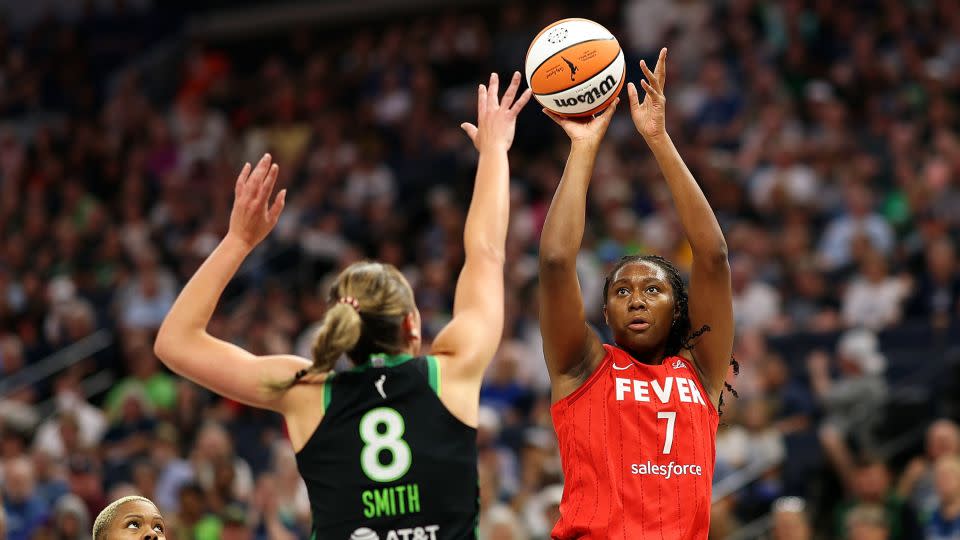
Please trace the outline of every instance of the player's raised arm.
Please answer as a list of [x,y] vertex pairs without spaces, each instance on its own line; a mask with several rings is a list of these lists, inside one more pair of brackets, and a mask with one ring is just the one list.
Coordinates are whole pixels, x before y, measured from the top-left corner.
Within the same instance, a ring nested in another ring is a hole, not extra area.
[[236,182],[235,200],[230,219],[229,232],[184,287],[161,326],[154,347],[157,355],[171,370],[219,394],[250,405],[282,412],[284,394],[270,389],[271,384],[292,379],[297,371],[310,367],[311,361],[291,355],[259,357],[207,333],[206,328],[224,289],[248,254],[265,238],[275,225],[284,206],[286,191],[280,191],[271,206],[270,199],[279,170],[267,153],[252,170],[250,164],[245,165]]
[[705,196],[679,154],[665,128],[665,93],[666,47],[661,51],[654,73],[641,60],[641,68],[646,78],[641,84],[646,93],[644,100],[640,101],[636,87],[630,82],[628,89],[632,118],[638,130],[652,151],[665,178],[693,254],[693,259],[689,295],[689,309],[692,327],[694,331],[706,326],[710,329],[694,340],[693,359],[706,378],[705,383],[715,402],[719,399],[732,351],[734,334],[731,282],[726,243],[719,224]]
[[547,214],[541,237],[539,258],[540,322],[544,345],[544,352],[552,382],[554,400],[560,399],[576,389],[602,359],[604,352],[600,339],[586,322],[581,291],[576,271],[576,261],[584,233],[587,192],[600,144],[619,101],[618,97],[602,115],[585,119],[563,118],[545,109],[544,112],[563,128],[571,140],[571,146],[564,172]]
[[473,193],[465,224],[464,235],[465,262],[457,282],[452,319],[433,341],[432,352],[436,355],[448,358],[443,367],[452,378],[470,385],[470,392],[478,391],[483,372],[495,354],[502,334],[504,311],[504,267],[506,239],[509,216],[509,167],[507,154],[513,141],[517,116],[530,98],[529,89],[518,96],[521,75],[515,73],[502,99],[498,99],[498,74],[492,74],[488,86],[480,85],[478,89],[478,124],[461,124],[480,154]]

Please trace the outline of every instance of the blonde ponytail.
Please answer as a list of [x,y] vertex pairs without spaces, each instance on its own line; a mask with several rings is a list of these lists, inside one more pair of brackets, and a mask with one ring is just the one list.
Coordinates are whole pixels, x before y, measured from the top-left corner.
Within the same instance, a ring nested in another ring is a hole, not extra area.
[[352,350],[357,344],[360,338],[362,326],[362,322],[359,312],[354,307],[347,303],[337,302],[329,308],[315,337],[312,351],[314,360],[311,371],[322,372],[332,370],[339,356]]
[[272,390],[283,391],[295,385],[301,378],[311,373],[324,373],[330,371],[341,356],[347,354],[354,363],[361,363],[371,355],[379,353],[395,354],[403,350],[406,345],[402,332],[404,316],[416,310],[412,291],[401,273],[391,265],[365,261],[352,264],[340,274],[330,290],[330,305],[315,336],[312,351],[314,361],[311,366],[298,372],[289,381],[268,385]]

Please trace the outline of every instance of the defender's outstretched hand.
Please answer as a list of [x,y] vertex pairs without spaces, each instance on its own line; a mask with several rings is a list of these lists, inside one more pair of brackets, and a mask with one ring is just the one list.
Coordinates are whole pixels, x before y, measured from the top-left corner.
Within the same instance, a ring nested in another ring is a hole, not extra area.
[[531,90],[527,89],[517,99],[517,94],[521,79],[519,72],[515,72],[510,84],[504,94],[502,99],[498,99],[498,92],[499,82],[497,73],[490,74],[489,87],[481,84],[478,89],[478,121],[476,125],[464,122],[460,127],[465,131],[479,151],[500,149],[508,150],[512,144],[515,132],[516,118],[531,97]]
[[628,92],[632,119],[639,133],[649,142],[666,135],[665,118],[665,108],[666,98],[664,92],[667,48],[662,48],[653,73],[647,66],[645,61],[641,60],[640,65],[646,79],[641,79],[640,83],[646,93],[644,100],[640,102],[636,86],[632,83],[628,83]]
[[228,235],[242,241],[245,245],[252,249],[266,237],[276,224],[285,203],[286,190],[281,190],[270,206],[270,200],[279,171],[278,165],[273,163],[271,154],[265,154],[252,171],[249,163],[245,164],[236,181],[234,205],[231,214]]

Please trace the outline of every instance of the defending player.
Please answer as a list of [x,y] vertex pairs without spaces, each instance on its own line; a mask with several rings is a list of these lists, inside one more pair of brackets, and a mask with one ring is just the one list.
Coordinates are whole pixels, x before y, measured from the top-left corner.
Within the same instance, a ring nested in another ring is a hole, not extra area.
[[605,278],[603,312],[614,338],[614,344],[604,344],[586,322],[575,262],[584,231],[586,196],[597,151],[616,107],[593,119],[575,120],[551,116],[571,138],[571,148],[565,171],[548,213],[541,240],[540,265],[541,328],[553,395],[552,413],[561,448],[565,484],[559,520],[551,535],[557,539],[706,539],[708,534],[718,410],[732,351],[734,329],[730,275],[725,241],[712,209],[666,133],[664,85],[666,49],[662,50],[653,74],[642,61],[644,97],[642,104],[632,83],[628,88],[633,121],[654,155],[665,178],[693,253],[689,293],[675,265],[658,256],[625,256]]
[[[495,73],[488,87],[479,85],[477,126],[462,125],[480,152],[476,181],[464,233],[465,262],[456,287],[452,321],[434,338],[432,356],[419,356],[421,323],[411,287],[396,268],[385,264],[365,262],[352,265],[340,274],[330,290],[330,305],[316,339],[313,361],[289,355],[258,356],[208,335],[205,329],[223,290],[249,252],[272,230],[282,210],[285,194],[282,190],[271,207],[269,200],[278,171],[268,155],[251,171],[248,164],[238,178],[229,233],[184,288],[160,330],[155,352],[174,371],[222,395],[247,404],[283,413],[301,472],[308,488],[313,514],[313,538],[366,540],[375,538],[474,539],[478,508],[476,431],[482,375],[499,345],[503,323],[504,297],[503,268],[509,204],[507,152],[513,140],[516,116],[531,96],[528,90],[516,99],[521,77],[517,73],[500,101]],[[344,352],[356,368],[334,375],[330,370]]]

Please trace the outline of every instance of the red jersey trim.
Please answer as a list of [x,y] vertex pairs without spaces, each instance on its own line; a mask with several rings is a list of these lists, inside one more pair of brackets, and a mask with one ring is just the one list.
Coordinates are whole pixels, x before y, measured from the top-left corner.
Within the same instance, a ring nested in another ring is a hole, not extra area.
[[570,405],[586,392],[599,378],[607,363],[611,362],[612,355],[609,349],[610,345],[604,344],[603,346],[606,351],[605,355],[600,364],[598,364],[594,371],[580,387],[563,398],[554,403],[551,407],[551,411],[556,408],[562,405]]
[[709,397],[708,403],[713,415],[717,416],[719,419],[719,412],[712,400],[712,398],[701,381],[701,376],[699,367],[693,359],[687,359],[681,356],[670,357],[673,358],[677,358],[686,362],[690,362],[694,364],[694,368],[689,370],[694,374],[694,380],[698,386],[700,391],[702,391],[703,395]]

